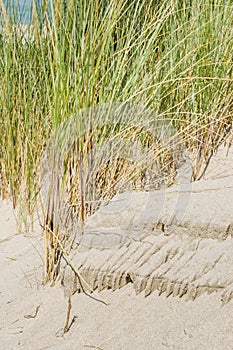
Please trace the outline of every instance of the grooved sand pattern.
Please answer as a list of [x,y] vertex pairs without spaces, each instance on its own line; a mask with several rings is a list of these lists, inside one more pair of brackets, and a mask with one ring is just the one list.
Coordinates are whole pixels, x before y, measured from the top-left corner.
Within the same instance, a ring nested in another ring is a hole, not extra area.
[[[136,293],[144,292],[146,296],[157,290],[160,294],[165,293],[167,297],[171,295],[180,297],[184,296],[188,299],[194,299],[205,292],[211,293],[215,291],[220,291],[223,302],[228,302],[233,296],[233,243],[232,238],[217,242],[209,238],[204,239],[172,234],[169,238],[161,234],[157,236],[149,236],[142,241],[134,241],[125,245],[118,249],[109,249],[101,250],[94,248],[78,254],[72,259],[79,272],[91,289],[100,291],[104,289],[111,289],[115,290],[122,287],[128,283],[132,283]],[[80,289],[80,286],[77,278],[68,266],[62,279],[67,293],[73,293]]]
[[[76,247],[73,251],[71,258],[74,265],[85,282],[81,282],[85,290],[90,290],[118,289],[131,282],[137,294],[143,292],[146,296],[156,291],[167,296],[184,297],[188,300],[193,300],[204,293],[218,292],[224,304],[233,298],[233,215],[232,204],[233,196],[232,149],[230,158],[225,158],[221,153],[225,152],[223,148],[219,156],[220,165],[219,169],[225,172],[218,175],[216,168],[217,157],[214,158],[214,168],[207,172],[205,179],[191,184],[177,185],[167,189],[150,192],[129,192],[118,195],[106,206],[99,210],[87,220],[83,235],[76,235]],[[64,266],[62,281],[66,294],[72,294],[82,289],[78,278],[69,266]]]

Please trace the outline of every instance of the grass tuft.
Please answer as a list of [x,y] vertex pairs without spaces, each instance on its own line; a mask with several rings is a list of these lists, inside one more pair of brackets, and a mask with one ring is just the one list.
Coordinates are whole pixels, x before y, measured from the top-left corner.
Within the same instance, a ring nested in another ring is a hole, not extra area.
[[[57,184],[47,209],[50,214],[54,211],[54,202],[65,195],[66,204],[64,218],[70,215],[82,222],[102,204],[124,189],[147,190],[170,184],[174,181],[180,150],[185,148],[192,158],[193,180],[199,179],[205,166],[219,145],[232,129],[233,91],[233,69],[232,2],[228,0],[174,1],[133,0],[89,1],[55,1],[54,6],[45,1],[40,9],[37,0],[33,1],[31,24],[22,26],[15,24],[16,13],[13,18],[8,16],[2,0],[0,0],[2,13],[0,41],[0,103],[1,107],[0,130],[0,192],[2,197],[11,196],[15,205],[19,204],[30,213],[34,212],[38,202],[42,158],[48,159],[48,173],[53,166],[60,171],[61,183]],[[53,251],[51,261],[57,264],[57,257]],[[50,234],[51,251],[56,247]],[[163,136],[164,124],[167,131]],[[56,156],[53,160],[51,149]],[[55,141],[55,151],[51,145]],[[51,225],[51,215],[47,223]]]

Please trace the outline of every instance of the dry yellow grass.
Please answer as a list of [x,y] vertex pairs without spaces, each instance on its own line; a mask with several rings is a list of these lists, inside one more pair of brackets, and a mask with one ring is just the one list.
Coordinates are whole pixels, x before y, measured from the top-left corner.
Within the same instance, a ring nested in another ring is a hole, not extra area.
[[3,0],[0,0],[0,4],[2,11],[5,24],[6,31],[9,35],[11,34],[11,30],[9,22],[9,19],[7,15],[6,9],[4,5]]

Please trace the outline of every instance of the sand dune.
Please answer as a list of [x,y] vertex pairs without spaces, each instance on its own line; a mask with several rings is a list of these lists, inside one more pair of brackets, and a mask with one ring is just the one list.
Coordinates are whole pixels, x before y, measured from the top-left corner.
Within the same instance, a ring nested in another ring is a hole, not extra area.
[[[86,228],[86,243],[73,252],[73,260],[77,268],[90,285],[96,290],[91,296],[106,302],[106,305],[82,293],[77,293],[72,296],[71,323],[70,329],[65,335],[62,331],[65,323],[67,306],[64,290],[59,281],[55,286],[43,285],[43,239],[40,228],[36,223],[34,232],[26,233],[17,232],[15,216],[10,202],[2,201],[0,205],[0,258],[1,268],[0,295],[1,301],[0,306],[1,316],[0,325],[1,349],[151,349],[233,349],[233,339],[232,262],[232,210],[231,205],[232,187],[232,150],[226,158],[226,151],[223,147],[213,159],[204,179],[193,185],[190,191],[195,191],[189,199],[189,207],[178,220],[166,221],[166,205],[157,217],[153,211],[143,211],[142,215],[136,217],[132,206],[123,212],[128,214],[120,224],[115,211],[108,207],[103,208],[90,219]],[[111,237],[106,247],[101,247],[96,237],[98,232],[105,236],[108,232],[118,237],[124,233],[124,238],[113,247]],[[64,283],[68,293],[79,289],[78,283],[74,283],[76,277],[66,269]],[[141,204],[145,199],[144,194],[135,194]],[[166,201],[172,205],[171,194],[167,194]],[[159,225],[152,230],[151,223]],[[130,226],[126,223],[131,217]],[[208,188],[213,190],[207,191],[200,191]],[[172,211],[178,215],[180,210]],[[108,220],[110,214],[112,221]],[[78,236],[76,242],[80,243]]]

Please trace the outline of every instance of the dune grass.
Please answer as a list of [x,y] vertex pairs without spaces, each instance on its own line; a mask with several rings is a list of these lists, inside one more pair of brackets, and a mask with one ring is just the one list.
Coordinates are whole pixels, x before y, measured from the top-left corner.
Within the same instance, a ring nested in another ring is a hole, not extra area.
[[[168,174],[173,174],[174,162],[167,147],[157,137],[158,131],[157,122],[162,121],[175,131],[192,156],[193,180],[200,178],[203,165],[208,164],[209,159],[217,147],[225,138],[232,126],[233,99],[232,95],[233,81],[233,45],[232,16],[233,6],[231,1],[191,0],[183,2],[174,0],[86,1],[56,1],[54,6],[45,0],[40,7],[33,1],[32,22],[29,26],[15,25],[14,19],[8,17],[2,0],[0,4],[2,12],[0,43],[0,97],[1,101],[0,136],[0,192],[2,197],[11,196],[15,204],[19,203],[31,213],[35,210],[40,189],[41,159],[52,135],[61,135],[62,128],[66,126],[72,115],[76,115],[76,124],[80,126],[77,138],[63,160],[64,179],[70,205],[77,208],[78,215],[83,219],[97,208],[91,202],[110,198],[131,181],[131,188],[145,189],[145,171],[155,159]],[[117,103],[138,106],[150,111],[150,133],[146,131],[147,120],[143,112],[143,118],[130,116],[128,124],[121,120],[109,121],[109,114],[101,114],[101,124],[97,118],[84,134],[79,134],[88,118],[89,109],[104,105],[111,106]],[[96,155],[107,151],[101,145],[114,141],[115,147],[122,139],[139,143],[143,149],[140,160],[131,162],[122,156],[124,146],[116,147],[111,156],[99,159]],[[86,175],[95,162],[95,169],[92,173],[92,180]]]

